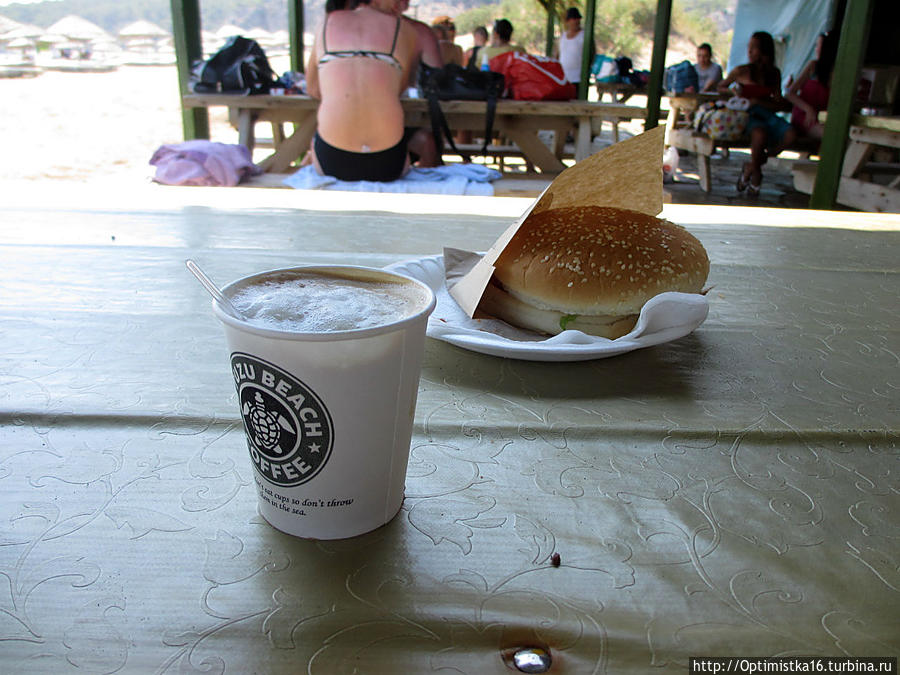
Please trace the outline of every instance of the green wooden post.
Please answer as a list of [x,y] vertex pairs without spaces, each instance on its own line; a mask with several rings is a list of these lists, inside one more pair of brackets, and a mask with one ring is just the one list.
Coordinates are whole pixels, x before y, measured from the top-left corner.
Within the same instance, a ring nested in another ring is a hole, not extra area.
[[546,36],[545,47],[545,56],[550,57],[552,56],[554,47],[555,17],[555,4],[551,2],[547,4]]
[[845,11],[833,74],[824,133],[820,148],[820,159],[817,169],[815,182],[809,205],[815,209],[833,209],[835,204],[841,176],[841,172],[853,109],[859,72],[865,52],[874,4],[874,0],[848,0]]
[[290,45],[290,60],[291,70],[297,72],[305,72],[303,35],[304,31],[304,8],[302,0],[288,0],[289,27]]
[[595,28],[596,12],[596,0],[587,0],[585,8],[584,27],[584,43],[582,55],[581,75],[578,90],[578,99],[587,101],[590,82],[590,73],[591,63],[593,56],[591,50]]
[[651,71],[648,83],[647,102],[647,115],[645,123],[645,131],[658,126],[660,113],[662,92],[664,83],[665,61],[671,18],[672,0],[658,0],[655,24],[653,48],[651,62]]
[[[173,34],[180,91],[180,97],[190,92],[190,76],[192,62],[203,58],[201,35],[199,0],[171,0],[171,8],[173,24]],[[204,108],[186,108],[182,105],[183,134],[186,140],[200,138],[209,139],[208,111]]]

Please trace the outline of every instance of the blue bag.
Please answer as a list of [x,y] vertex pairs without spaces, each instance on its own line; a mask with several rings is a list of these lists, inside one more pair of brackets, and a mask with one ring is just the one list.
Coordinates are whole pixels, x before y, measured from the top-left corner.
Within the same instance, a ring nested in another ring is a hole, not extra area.
[[597,54],[594,58],[591,67],[591,74],[594,74],[596,83],[617,83],[621,81],[619,73],[619,68],[616,59],[602,54]]
[[666,69],[665,76],[665,89],[670,92],[682,93],[692,86],[695,92],[699,90],[699,81],[697,73],[693,65],[687,59]]

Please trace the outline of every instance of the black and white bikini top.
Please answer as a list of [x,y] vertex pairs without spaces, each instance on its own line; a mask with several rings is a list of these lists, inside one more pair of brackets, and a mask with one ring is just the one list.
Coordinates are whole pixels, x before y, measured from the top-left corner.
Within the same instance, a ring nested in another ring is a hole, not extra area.
[[347,58],[370,58],[381,61],[402,71],[403,67],[393,53],[395,49],[402,19],[398,16],[391,51],[388,53],[371,50],[351,50],[329,51],[327,49],[326,37],[328,16],[326,15],[325,22],[323,29],[323,47],[324,53],[318,60],[319,65],[338,59]]

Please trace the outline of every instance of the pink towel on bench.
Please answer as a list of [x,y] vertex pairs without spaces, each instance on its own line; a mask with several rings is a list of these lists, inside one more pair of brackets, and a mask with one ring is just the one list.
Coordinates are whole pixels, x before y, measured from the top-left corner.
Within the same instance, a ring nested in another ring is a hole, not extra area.
[[190,140],[182,143],[162,145],[154,153],[149,163],[157,167],[154,178],[157,182],[170,185],[235,186],[246,177],[261,173],[261,169],[252,163],[251,155],[248,149],[242,145],[235,145],[212,142],[207,140]]

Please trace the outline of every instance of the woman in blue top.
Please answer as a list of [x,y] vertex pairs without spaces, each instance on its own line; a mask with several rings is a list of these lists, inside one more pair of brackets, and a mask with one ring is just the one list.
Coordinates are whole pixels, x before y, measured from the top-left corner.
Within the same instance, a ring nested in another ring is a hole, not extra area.
[[317,131],[313,142],[312,159],[319,172],[346,181],[390,181],[401,177],[408,170],[410,150],[418,155],[422,165],[434,165],[436,159],[433,141],[425,130],[407,135],[404,128],[404,114],[400,99],[417,64],[419,52],[415,30],[409,22],[391,14],[395,0],[372,0],[361,3],[352,10],[342,9],[329,12],[317,30],[307,71],[307,93],[321,101],[317,115]]

